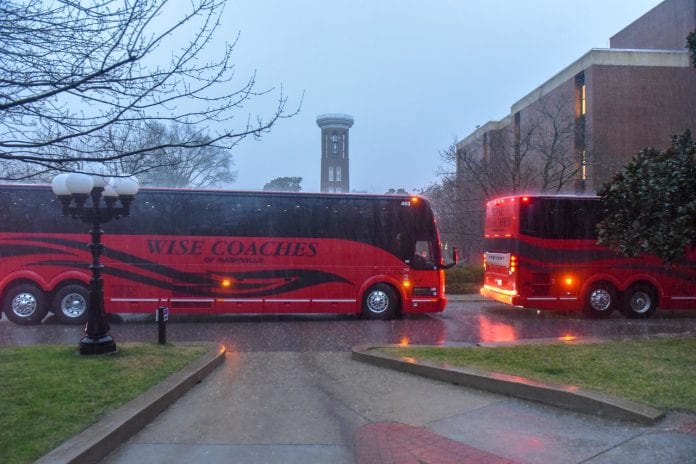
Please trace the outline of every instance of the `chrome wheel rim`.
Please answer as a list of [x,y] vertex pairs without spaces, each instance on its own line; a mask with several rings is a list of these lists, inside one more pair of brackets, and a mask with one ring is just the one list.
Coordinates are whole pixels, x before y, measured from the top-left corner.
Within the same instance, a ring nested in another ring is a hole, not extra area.
[[72,293],[67,295],[62,299],[60,307],[62,314],[68,317],[72,318],[76,318],[82,316],[86,310],[87,303],[84,297],[77,293]]
[[641,291],[632,294],[630,300],[630,306],[633,311],[638,314],[642,314],[648,312],[652,304],[651,296],[648,293]]
[[609,309],[611,304],[611,294],[605,289],[596,289],[591,292],[590,298],[590,303],[593,309],[600,311],[605,311]]
[[369,294],[367,300],[367,306],[370,312],[378,314],[384,312],[388,309],[389,305],[389,298],[387,294],[383,291],[379,290],[380,291],[374,291]]
[[38,303],[36,298],[32,293],[23,292],[16,295],[12,301],[11,309],[14,314],[20,317],[24,318],[29,317],[37,311]]

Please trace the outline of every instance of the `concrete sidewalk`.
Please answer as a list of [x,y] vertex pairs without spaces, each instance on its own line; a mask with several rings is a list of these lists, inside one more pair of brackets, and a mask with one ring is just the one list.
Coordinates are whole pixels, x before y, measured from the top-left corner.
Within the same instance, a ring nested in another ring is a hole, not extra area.
[[[505,457],[484,450],[497,448],[494,444],[475,442],[481,449],[469,445],[472,441],[467,428],[478,425],[468,418],[454,417],[441,423],[435,428],[441,435],[435,434],[429,430],[395,423],[374,423],[366,427],[369,431],[361,430],[356,436],[356,460],[357,464],[378,463],[479,463],[558,462],[619,463],[634,464],[696,462],[696,414],[673,414],[665,421],[665,412],[645,405],[593,391],[565,385],[542,383],[516,376],[505,375],[466,368],[459,368],[392,356],[379,352],[384,345],[355,346],[351,358],[378,366],[397,370],[474,389],[487,391],[580,412],[591,417],[603,417],[627,423],[638,423],[651,426],[632,439],[601,451],[587,460],[573,456],[571,446],[561,462],[537,455],[516,446],[515,451],[505,448]],[[558,423],[559,429],[583,439],[582,427],[574,429],[577,424]],[[528,435],[530,424],[513,419],[509,421],[520,426],[519,436]],[[548,435],[555,432],[547,424],[531,434]],[[543,442],[536,437],[536,446]],[[486,438],[496,437],[495,432]]]
[[[573,396],[572,390],[531,383],[522,379],[507,379],[504,394],[487,392],[482,389],[499,387],[487,373],[464,372],[470,378],[478,377],[476,388],[454,385],[467,383],[456,370],[391,359],[368,347],[356,347],[350,357],[344,353],[285,352],[228,354],[226,363],[224,348],[214,345],[206,356],[37,462],[44,464],[101,462],[108,464],[139,462],[157,463],[230,462],[246,464],[305,463],[412,464],[477,463],[696,463],[696,415],[672,412],[663,417],[661,411],[612,398],[586,394],[572,406],[575,411],[539,404],[562,393]],[[518,395],[528,395],[533,386],[542,393],[532,402],[514,398]],[[607,417],[622,409],[632,411],[621,420]],[[584,404],[595,409],[583,413]]]

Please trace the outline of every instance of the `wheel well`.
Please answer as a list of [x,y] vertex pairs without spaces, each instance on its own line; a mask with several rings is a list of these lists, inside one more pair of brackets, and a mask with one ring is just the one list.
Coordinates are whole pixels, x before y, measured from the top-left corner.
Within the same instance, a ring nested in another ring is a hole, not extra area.
[[626,289],[627,291],[636,286],[643,286],[647,287],[651,289],[653,293],[653,297],[655,298],[655,306],[658,306],[660,298],[660,292],[658,286],[652,282],[647,280],[638,280],[631,283]]
[[387,285],[391,287],[394,291],[396,295],[397,299],[397,306],[395,314],[396,317],[401,317],[403,314],[403,304],[404,298],[403,298],[401,289],[394,286],[394,285],[387,283],[384,284]]
[[19,285],[25,285],[23,284],[33,285],[44,291],[44,293],[48,294],[39,283],[30,279],[24,278],[20,278],[10,282],[5,285],[0,296],[0,301],[4,301],[4,299],[8,291],[12,288]]
[[52,297],[61,289],[66,286],[71,285],[79,285],[89,290],[89,285],[83,281],[76,279],[69,279],[60,282],[56,284],[50,292],[48,292],[48,296]]
[[374,287],[378,285],[383,285],[388,287],[392,289],[396,296],[397,300],[397,305],[396,314],[401,315],[403,312],[403,298],[401,290],[396,286],[389,282],[385,281],[376,281],[367,286],[363,292],[360,301],[360,306],[359,310],[362,311],[363,304],[365,303],[365,299],[369,291]]
[[599,279],[601,280],[596,280],[591,282],[585,286],[584,292],[585,296],[589,290],[597,286],[605,286],[611,288],[617,296],[619,292],[618,287],[615,283],[609,280],[603,279]]

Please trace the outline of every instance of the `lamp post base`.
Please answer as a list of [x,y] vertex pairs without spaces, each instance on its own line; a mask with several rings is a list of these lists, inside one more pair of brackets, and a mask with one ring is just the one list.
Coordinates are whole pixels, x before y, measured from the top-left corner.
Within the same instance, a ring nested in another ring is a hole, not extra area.
[[113,354],[118,351],[115,341],[110,335],[107,334],[100,337],[94,337],[86,336],[81,339],[79,346],[79,355],[90,355]]

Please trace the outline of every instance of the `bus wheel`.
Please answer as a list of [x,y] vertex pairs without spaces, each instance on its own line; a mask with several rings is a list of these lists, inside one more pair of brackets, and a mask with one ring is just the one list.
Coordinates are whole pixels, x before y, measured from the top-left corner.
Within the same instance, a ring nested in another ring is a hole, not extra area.
[[45,296],[43,291],[35,285],[31,284],[20,284],[10,288],[5,295],[3,302],[3,307],[6,315],[12,322],[24,325],[37,324],[41,322],[48,312],[48,309],[45,303]]
[[54,295],[52,307],[56,317],[61,323],[70,324],[83,324],[86,322],[88,313],[87,312],[89,297],[89,291],[82,285],[73,284],[64,286]]
[[362,313],[365,317],[372,319],[381,319],[383,320],[392,318],[396,314],[398,305],[398,298],[396,293],[391,286],[384,284],[376,284],[368,289],[363,298]]
[[626,291],[620,310],[625,317],[630,318],[646,318],[655,313],[657,306],[656,292],[652,286],[643,284],[635,284]]
[[592,285],[586,295],[586,299],[584,307],[584,311],[587,316],[593,318],[608,318],[616,305],[616,293],[613,287],[607,283],[600,282]]

